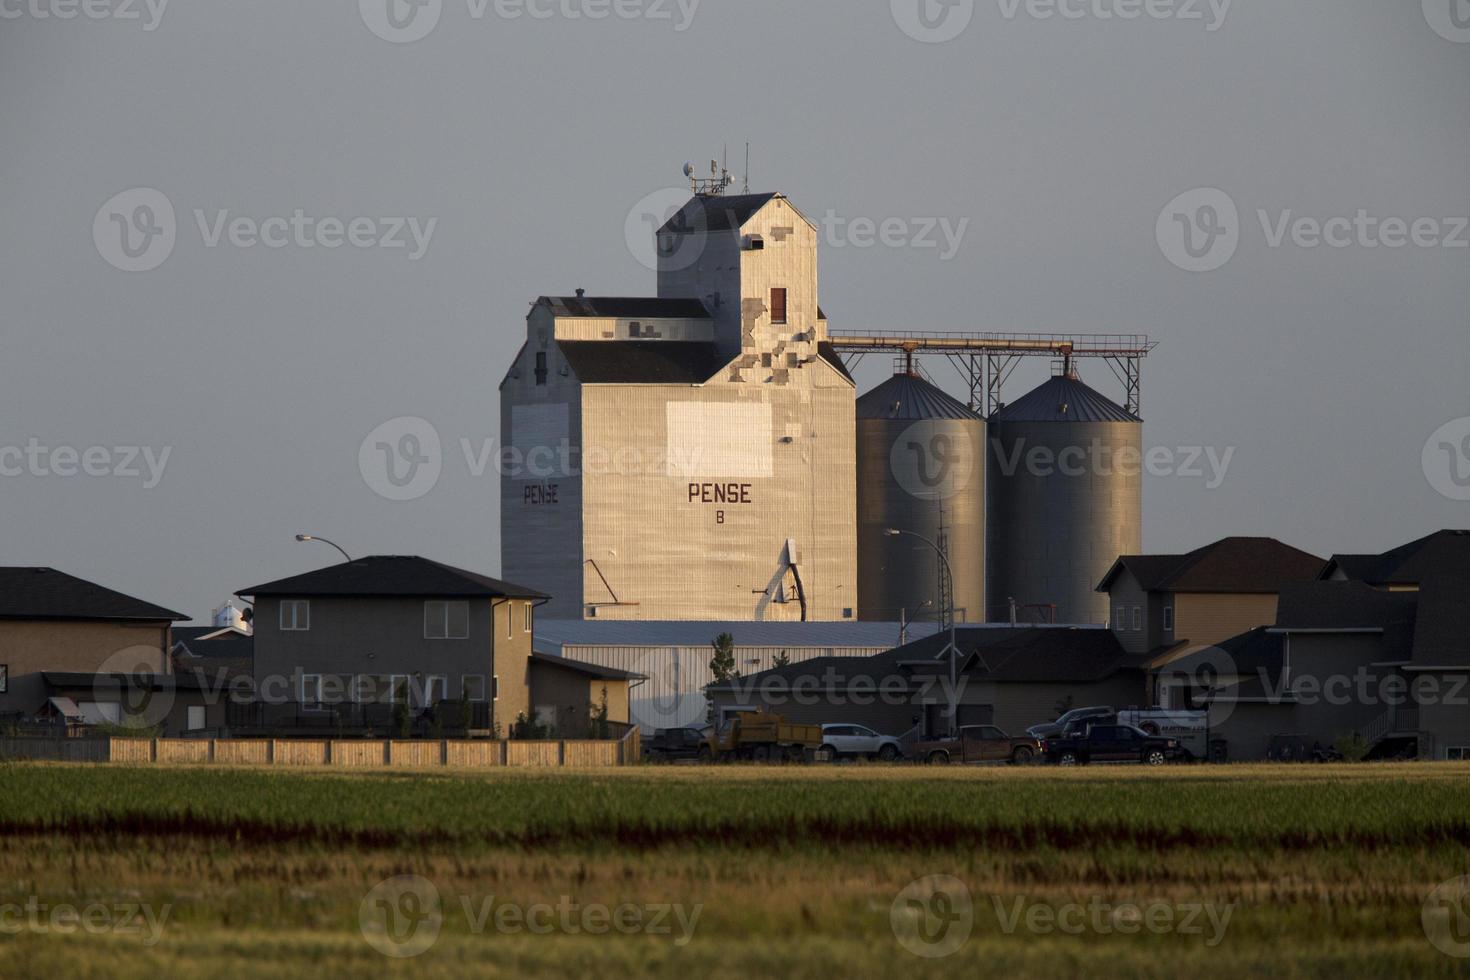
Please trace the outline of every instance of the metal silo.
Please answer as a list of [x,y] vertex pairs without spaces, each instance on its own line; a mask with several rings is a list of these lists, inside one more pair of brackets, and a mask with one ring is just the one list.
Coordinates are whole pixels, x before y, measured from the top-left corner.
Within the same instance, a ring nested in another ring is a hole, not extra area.
[[1119,555],[1141,552],[1142,420],[1081,382],[1074,373],[1054,377],[1014,403],[1002,406],[990,419],[988,519],[990,619],[1006,620],[1009,600],[1016,600],[1021,620],[1044,621],[1049,613],[1042,607],[1054,606],[1054,622],[1102,624],[1108,622],[1108,597],[1094,589]]
[[938,620],[947,603],[940,562],[933,550],[909,536],[886,536],[885,529],[894,528],[918,534],[944,547],[955,577],[954,609],[956,622],[985,622],[984,553],[985,422],[982,417],[922,378],[900,373],[858,399],[856,411],[859,617],[872,621]]

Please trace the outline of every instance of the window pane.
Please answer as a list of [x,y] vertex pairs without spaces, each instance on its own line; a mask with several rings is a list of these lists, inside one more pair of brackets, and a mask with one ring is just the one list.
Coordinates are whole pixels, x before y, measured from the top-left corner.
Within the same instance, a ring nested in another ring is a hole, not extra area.
[[524,630],[527,632],[532,632],[534,628],[534,603],[529,602],[525,604],[524,617]]
[[445,604],[447,608],[447,628],[446,633],[449,638],[468,638],[468,602],[450,602]]
[[424,637],[431,639],[444,638],[446,621],[445,603],[441,601],[426,601],[424,605]]

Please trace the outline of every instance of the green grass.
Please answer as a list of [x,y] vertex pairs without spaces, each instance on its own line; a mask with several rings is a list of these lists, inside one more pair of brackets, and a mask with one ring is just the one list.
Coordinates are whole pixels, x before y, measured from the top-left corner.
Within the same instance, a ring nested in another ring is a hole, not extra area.
[[[914,767],[648,768],[581,773],[539,772],[343,774],[196,768],[138,768],[12,764],[0,766],[0,903],[140,901],[173,909],[157,946],[116,935],[0,934],[0,975],[137,976],[585,975],[590,972],[680,976],[936,975],[1105,976],[1454,976],[1470,972],[1470,960],[1443,955],[1426,938],[1420,910],[1433,887],[1470,871],[1470,767],[1454,765],[934,770]],[[460,901],[479,907],[491,897],[520,906],[558,903],[701,908],[686,945],[665,936],[478,931]],[[370,888],[404,873],[432,880],[443,901],[442,935],[429,951],[413,959],[383,958],[363,938],[358,917]],[[900,891],[931,874],[963,880],[974,900],[975,932],[953,955],[938,960],[915,957],[896,940],[890,914]],[[1167,930],[1124,935],[1107,913],[1075,933],[1003,925],[1010,914],[1130,903],[1183,914],[1197,905],[1231,917],[1218,937]]]

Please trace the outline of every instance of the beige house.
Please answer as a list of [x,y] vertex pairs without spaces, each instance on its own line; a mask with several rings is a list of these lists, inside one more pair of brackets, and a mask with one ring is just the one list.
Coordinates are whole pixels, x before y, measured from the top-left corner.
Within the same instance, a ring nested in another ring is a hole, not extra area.
[[1324,560],[1270,538],[1229,537],[1183,555],[1127,555],[1119,557],[1097,588],[1109,596],[1110,625],[1126,652],[1148,656],[1157,663],[1187,651],[1216,644],[1258,627],[1275,624],[1279,593],[1288,585],[1314,581],[1325,566]]
[[818,305],[817,228],[781,194],[697,195],[658,232],[658,296],[645,298],[542,296],[527,318],[527,339],[501,383],[501,520],[503,567],[510,578],[539,582],[552,596],[546,614],[563,619],[834,621],[857,619],[855,385],[827,341],[827,323]]
[[[171,624],[189,617],[49,568],[35,567],[0,567],[0,716],[17,722],[42,716],[77,725],[121,722],[128,709],[122,682],[112,679],[157,677],[170,674]],[[66,694],[58,693],[55,682],[64,678],[69,682]]]

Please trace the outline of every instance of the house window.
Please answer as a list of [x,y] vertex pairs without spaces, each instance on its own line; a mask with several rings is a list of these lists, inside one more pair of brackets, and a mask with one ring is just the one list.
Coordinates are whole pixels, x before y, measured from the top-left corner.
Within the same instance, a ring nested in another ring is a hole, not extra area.
[[498,675],[492,677],[492,685],[491,694],[492,700],[499,700],[499,694]]
[[187,707],[187,730],[192,731],[198,731],[206,728],[205,707],[201,705],[196,706],[192,705]]
[[279,607],[279,626],[282,631],[308,631],[310,627],[310,602],[306,600],[282,600]]
[[447,700],[447,675],[429,675],[425,680],[425,695],[424,704],[433,705]]
[[376,686],[373,675],[358,674],[351,677],[350,698],[353,704],[371,703],[375,700]]
[[0,695],[8,692],[8,664],[0,664]]
[[1164,606],[1162,616],[1162,627],[1165,632],[1172,632],[1174,629],[1174,610],[1172,606]]
[[1143,627],[1142,624],[1142,608],[1139,606],[1134,606],[1132,610],[1132,629],[1135,631],[1141,631]]
[[524,608],[524,613],[523,630],[527,633],[532,633],[534,628],[533,621],[534,623],[534,603],[526,602]]
[[506,639],[513,639],[513,621],[514,603],[506,603]]
[[546,352],[536,352],[536,359],[535,374],[537,386],[543,386],[546,384],[549,371],[548,366],[548,356]]
[[429,639],[468,639],[468,601],[426,601],[424,605],[424,638]]
[[318,675],[302,674],[300,684],[299,703],[306,705],[314,705],[322,703],[322,676]]
[[462,696],[465,701],[482,702],[486,701],[486,679],[484,675],[462,675]]
[[1115,611],[1114,625],[1116,630],[1123,631],[1127,629],[1126,607],[1118,606]]
[[772,288],[771,293],[772,324],[787,324],[787,290],[783,288]]
[[410,702],[410,679],[408,675],[388,675],[389,685],[387,703],[393,704]]
[[1470,746],[1451,746],[1446,748],[1446,759],[1449,761],[1464,761],[1470,758]]

